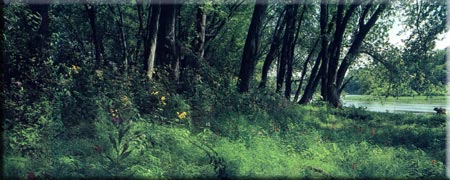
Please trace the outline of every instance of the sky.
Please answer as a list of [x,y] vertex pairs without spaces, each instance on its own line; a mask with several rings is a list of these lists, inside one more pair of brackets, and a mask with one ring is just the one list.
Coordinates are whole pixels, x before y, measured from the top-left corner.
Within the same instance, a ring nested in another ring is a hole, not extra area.
[[[395,20],[392,28],[389,32],[389,41],[390,43],[400,47],[401,46],[403,46],[402,40],[406,39],[408,36],[410,32],[406,32],[399,35],[397,34],[404,28],[406,28],[401,24],[400,20]],[[436,45],[435,50],[438,49],[444,49],[449,46],[450,46],[450,30],[443,34],[442,34],[436,42]]]

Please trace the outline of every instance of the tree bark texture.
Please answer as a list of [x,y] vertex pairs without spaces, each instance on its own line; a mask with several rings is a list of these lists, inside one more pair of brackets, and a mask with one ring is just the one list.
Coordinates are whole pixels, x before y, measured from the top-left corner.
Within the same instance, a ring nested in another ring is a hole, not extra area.
[[156,3],[151,5],[151,15],[148,16],[147,27],[147,31],[146,38],[144,44],[144,68],[146,75],[149,80],[152,80],[154,69],[156,51],[157,43],[157,35],[159,26],[160,10],[160,4]]
[[254,9],[250,26],[248,31],[243,53],[240,70],[239,72],[238,89],[239,92],[247,92],[249,89],[249,84],[255,68],[257,61],[256,56],[257,58],[257,52],[259,47],[259,43],[260,33],[265,14],[268,4],[268,0],[257,0]]
[[[296,17],[295,19],[298,9],[299,4],[294,4],[296,5],[289,5],[287,6],[292,6],[290,11],[289,13],[289,9],[286,17],[288,17],[286,29],[284,36],[284,40],[283,45],[281,57],[283,63],[283,59],[285,59],[286,63],[286,79],[285,83],[286,85],[285,90],[285,94],[284,94],[286,99],[290,100],[291,92],[292,79],[293,63],[294,57],[295,41],[295,37],[296,27],[295,29]],[[280,64],[280,70],[279,75],[281,75],[281,79],[283,79],[284,73],[282,64]],[[279,91],[282,86],[283,82],[283,80],[281,80],[281,84],[278,80],[277,78],[277,90]]]
[[92,43],[94,46],[95,68],[97,69],[101,68],[102,62],[102,58],[100,46],[100,42],[98,36],[97,26],[96,19],[96,6],[89,4],[85,4],[85,8],[88,15],[90,25],[92,33],[91,32]]
[[263,66],[262,70],[261,81],[259,87],[260,88],[264,88],[266,87],[268,72],[272,63],[275,58],[276,52],[278,51],[281,44],[281,38],[285,24],[286,24],[286,20],[284,17],[286,7],[280,14],[279,18],[278,18],[277,22],[272,38],[271,46],[270,46],[268,54],[266,56]]
[[161,4],[161,9],[159,21],[159,25],[157,41],[156,54],[156,64],[168,69],[170,75],[176,82],[179,77],[179,59],[177,58],[176,37],[175,31],[176,21],[176,14],[177,4]]

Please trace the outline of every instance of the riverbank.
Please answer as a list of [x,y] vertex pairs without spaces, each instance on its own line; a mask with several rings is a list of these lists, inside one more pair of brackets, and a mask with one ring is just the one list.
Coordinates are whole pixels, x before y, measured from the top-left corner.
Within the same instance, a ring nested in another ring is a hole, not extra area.
[[342,99],[344,106],[351,107],[364,107],[369,111],[380,112],[403,113],[435,113],[434,108],[439,107],[445,108],[447,105],[446,96],[427,97],[423,96],[409,97],[400,97],[396,98],[390,97],[389,98],[369,96],[365,95],[347,95]]
[[431,97],[423,96],[411,96],[393,97],[389,96],[387,98],[383,96],[380,97],[368,95],[346,95],[342,98],[345,100],[352,100],[371,101],[376,101],[395,102],[442,102],[446,102],[446,101],[450,96],[429,96]]

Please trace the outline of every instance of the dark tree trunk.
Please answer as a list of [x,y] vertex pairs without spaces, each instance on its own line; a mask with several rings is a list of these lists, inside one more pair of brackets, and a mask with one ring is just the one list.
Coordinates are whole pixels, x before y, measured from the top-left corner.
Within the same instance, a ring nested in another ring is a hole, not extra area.
[[[296,45],[300,34],[301,26],[304,14],[306,10],[307,5],[303,5],[302,13],[301,13],[297,27],[295,36],[293,44],[291,48],[291,56],[292,60],[293,60],[295,48],[295,44]],[[287,99],[290,100],[292,77],[292,68],[293,64],[291,62],[290,67],[288,65],[288,71],[286,83],[286,87],[285,96],[287,96]],[[295,94],[294,98],[294,102],[296,102],[298,98],[299,89],[298,89]],[[301,84],[303,80],[303,76],[300,81],[300,86],[298,87],[301,87]],[[307,61],[309,61],[310,57],[311,56],[308,56]],[[306,66],[305,69],[303,70],[306,70]],[[313,47],[312,49],[314,49]]]
[[310,102],[317,87],[319,82],[319,80],[323,79],[323,75],[326,73],[326,69],[323,67],[326,67],[327,61],[328,40],[327,36],[330,31],[331,31],[332,23],[328,23],[328,31],[326,30],[328,17],[327,2],[322,1],[321,5],[320,6],[320,27],[321,50],[317,58],[313,68],[311,72],[310,77],[306,86],[303,94],[301,100],[300,98],[299,104],[306,104]]
[[255,6],[250,26],[248,31],[243,53],[240,70],[238,84],[237,84],[239,92],[248,92],[249,88],[250,81],[254,71],[257,61],[256,56],[257,58],[257,53],[259,44],[259,40],[263,21],[265,16],[265,12],[267,8],[268,4],[268,0],[257,0]]
[[315,51],[317,46],[320,39],[321,38],[317,38],[317,39],[314,44],[309,53],[305,62],[304,63],[302,73],[300,79],[299,85],[295,94],[294,101],[295,102],[297,102],[299,97],[301,88],[303,84],[304,78],[304,77],[306,74],[307,68],[311,58],[314,52]]
[[[276,52],[278,51],[281,44],[281,37],[286,21],[283,17],[285,10],[283,10],[280,14],[279,18],[278,18],[277,22],[272,39],[271,45],[268,53],[266,56],[263,66],[262,70],[261,81],[259,87],[260,88],[264,88],[266,87],[267,79],[268,72],[272,63],[275,58]],[[280,20],[284,19],[283,20],[283,21]]]
[[96,20],[96,6],[88,4],[85,4],[86,11],[88,15],[89,21],[91,28],[92,34],[91,32],[92,44],[93,42],[95,53],[94,51],[95,61],[95,69],[100,69],[102,64],[102,58],[100,46],[97,29]]
[[327,101],[327,78],[328,68],[329,58],[328,49],[329,41],[328,37],[329,33],[326,31],[326,27],[328,19],[328,10],[327,3],[329,3],[325,0],[322,0],[322,2],[320,6],[320,23],[322,40],[321,44],[322,48],[321,56],[322,60],[322,63],[319,71],[319,75],[321,80],[321,92],[323,100]]
[[346,11],[345,18],[343,14],[344,10],[344,6],[345,0],[340,0],[338,7],[336,18],[336,28],[333,40],[330,45],[329,50],[330,57],[328,67],[327,80],[325,86],[326,92],[323,92],[322,96],[327,98],[325,100],[329,101],[333,106],[338,107],[342,106],[339,99],[338,87],[335,83],[336,79],[336,73],[338,65],[341,52],[341,48],[342,44],[343,36],[349,20],[356,8],[359,4],[355,2],[354,4],[350,5],[349,9]]
[[[6,68],[7,66],[5,61],[4,63],[4,58],[2,58],[0,64],[1,62],[0,68],[1,66],[0,73],[0,80],[1,78],[2,82],[6,82],[11,83],[10,80],[10,78],[7,78]],[[4,15],[4,1],[0,2],[0,34],[4,35],[4,26],[5,22]],[[0,49],[4,50],[4,38],[0,38]],[[4,84],[6,83],[0,83],[0,88],[2,91],[5,87]],[[0,117],[4,117],[4,111],[0,112]],[[0,95],[1,98],[4,99],[4,95]],[[1,157],[0,160],[3,160],[3,157]],[[3,105],[3,100],[1,105]]]
[[[161,9],[159,23],[158,35],[157,39],[156,58],[156,64],[160,65],[168,69],[170,74],[175,81],[177,81],[179,76],[179,61],[177,57],[176,38],[175,30],[176,22],[176,15],[177,5],[172,3],[173,4],[161,4]],[[170,3],[168,2],[165,1],[165,3]]]
[[322,53],[324,53],[324,48],[321,48],[321,50],[317,57],[309,78],[308,82],[306,86],[303,94],[301,100],[300,98],[299,104],[305,104],[309,103],[312,99],[313,94],[315,91],[319,81],[321,77],[320,78],[320,73],[319,69],[320,65],[321,67]]
[[206,14],[203,9],[202,5],[197,5],[196,20],[196,36],[194,40],[194,52],[198,57],[199,58],[203,58],[205,49],[204,48],[205,44],[206,28]]
[[[384,2],[378,6],[376,10],[370,18],[367,23],[364,23],[364,21],[365,17],[361,17],[360,22],[360,28],[355,38],[355,39],[350,48],[339,68],[337,75],[336,85],[339,89],[340,88],[344,79],[346,73],[350,65],[354,60],[356,57],[364,39],[370,30],[375,24],[380,15],[386,8],[386,2]],[[366,6],[371,6],[370,4]]]
[[[295,36],[296,30],[295,26],[296,20],[295,15],[296,17],[299,5],[297,3],[296,5],[292,5],[292,18],[287,19],[287,23],[284,42],[283,45],[281,57],[286,59],[286,81],[285,94],[284,94],[286,99],[290,100],[292,85],[292,75],[293,67],[294,53],[296,37]],[[281,80],[281,84],[280,88],[282,86],[282,82]],[[289,9],[287,13],[288,15],[289,13]],[[299,27],[297,27],[298,29],[299,31]],[[289,15],[285,16],[288,17]]]
[[111,11],[113,15],[115,20],[118,27],[119,33],[119,39],[120,45],[122,52],[122,59],[123,59],[122,63],[123,71],[126,73],[128,70],[129,61],[128,58],[128,48],[126,39],[125,29],[123,21],[123,14],[120,6],[119,5],[115,6],[117,7],[118,14],[116,16],[115,7],[114,9],[113,5],[108,5],[110,10]]
[[[32,49],[29,49],[34,52],[31,54],[40,55],[38,54],[43,52],[42,51],[47,49],[49,46],[50,33],[49,26],[50,22],[49,11],[49,4],[34,4],[29,6],[33,14],[36,14],[41,17],[41,22],[36,34],[33,37],[31,42],[33,45]],[[50,1],[48,0],[44,3],[50,3]]]
[[144,69],[147,77],[151,81],[154,70],[155,59],[157,43],[157,35],[158,31],[159,23],[158,23],[160,15],[160,5],[159,3],[155,3],[151,5],[151,16],[149,12],[149,14],[147,24],[147,34],[144,36],[146,37],[144,43]]
[[137,10],[137,14],[139,23],[138,31],[136,35],[136,39],[137,39],[134,51],[134,55],[133,62],[129,65],[134,67],[140,62],[141,52],[142,41],[145,41],[146,38],[144,34],[144,29],[143,10],[143,4],[142,0],[138,0],[136,6]]
[[293,44],[295,29],[295,19],[296,11],[299,5],[295,5],[291,4],[286,6],[286,12],[286,16],[285,14],[286,24],[285,31],[283,39],[283,46],[281,52],[281,57],[279,63],[279,69],[277,75],[277,82],[276,91],[277,93],[281,92],[282,87],[285,80],[286,69],[289,62],[290,63],[291,62],[289,56],[290,58],[290,53],[292,42]]

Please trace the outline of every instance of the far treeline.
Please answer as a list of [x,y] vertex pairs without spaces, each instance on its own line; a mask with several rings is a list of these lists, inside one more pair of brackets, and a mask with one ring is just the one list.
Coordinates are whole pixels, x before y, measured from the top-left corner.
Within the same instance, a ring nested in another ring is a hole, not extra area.
[[[45,0],[43,4],[34,4],[30,1],[16,1],[2,5],[2,47],[4,51],[4,82],[31,89],[29,99],[55,91],[48,86],[58,85],[66,72],[83,70],[86,82],[90,81],[88,77],[105,73],[112,73],[118,76],[160,82],[177,93],[188,94],[197,92],[195,84],[199,82],[223,88],[237,87],[238,92],[244,93],[254,89],[268,89],[284,96],[288,100],[304,104],[310,103],[315,95],[320,95],[320,99],[338,107],[343,106],[339,99],[343,93],[365,94],[386,96],[445,95],[446,75],[445,60],[447,51],[435,48],[435,42],[446,30],[446,5],[444,1],[336,0],[293,0],[280,3],[264,0],[253,2],[242,0],[219,2],[206,0],[201,3],[191,0],[181,1],[173,0],[131,1],[121,4],[110,4],[94,0],[81,0],[76,4],[65,4],[55,0]],[[393,27],[395,21],[405,25],[401,30],[409,36],[403,42],[404,46],[395,46],[389,43],[388,31]]]

